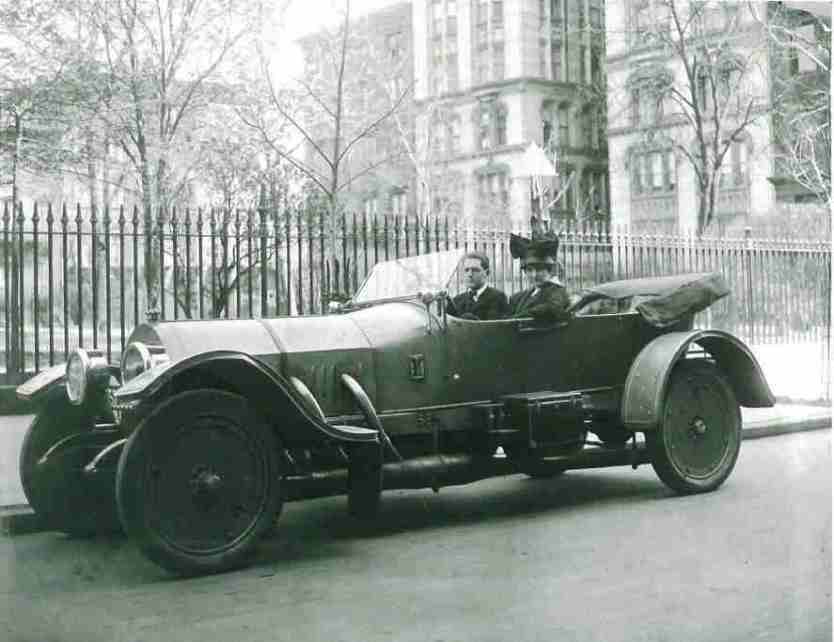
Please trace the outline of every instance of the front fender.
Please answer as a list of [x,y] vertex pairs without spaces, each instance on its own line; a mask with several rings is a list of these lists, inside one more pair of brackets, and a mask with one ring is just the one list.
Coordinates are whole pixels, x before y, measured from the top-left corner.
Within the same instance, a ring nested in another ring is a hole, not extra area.
[[234,351],[212,351],[173,362],[162,364],[141,374],[115,392],[113,406],[115,410],[136,412],[140,416],[161,401],[163,397],[193,389],[214,387],[237,393],[246,398],[279,432],[285,443],[298,443],[331,439],[351,442],[374,441],[378,439],[375,431],[361,431],[329,424],[311,408],[295,386],[272,368],[250,355]]
[[645,346],[634,361],[625,382],[621,406],[621,418],[624,425],[631,430],[651,430],[656,428],[659,422],[671,372],[675,364],[684,357],[691,344],[697,343],[715,360],[718,367],[727,377],[741,406],[750,407],[771,407],[775,401],[755,356],[743,342],[726,332],[715,330],[693,330],[684,332],[672,332],[659,336]]
[[45,398],[45,394],[50,390],[65,383],[66,363],[61,363],[41,371],[37,374],[27,380],[16,388],[16,394],[19,399],[36,403],[40,400]]

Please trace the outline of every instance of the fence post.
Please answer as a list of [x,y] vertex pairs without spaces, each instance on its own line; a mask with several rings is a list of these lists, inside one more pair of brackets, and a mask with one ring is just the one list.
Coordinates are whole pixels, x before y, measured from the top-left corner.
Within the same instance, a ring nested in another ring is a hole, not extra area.
[[751,238],[752,230],[749,226],[745,228],[745,266],[747,274],[746,278],[747,292],[747,308],[750,337],[750,345],[755,343],[753,286],[752,283],[752,240]]
[[264,192],[262,188],[258,211],[260,220],[259,225],[260,247],[260,279],[261,317],[265,319],[268,315],[267,306],[267,290],[268,286],[267,277],[267,249],[268,231],[266,218],[267,214]]

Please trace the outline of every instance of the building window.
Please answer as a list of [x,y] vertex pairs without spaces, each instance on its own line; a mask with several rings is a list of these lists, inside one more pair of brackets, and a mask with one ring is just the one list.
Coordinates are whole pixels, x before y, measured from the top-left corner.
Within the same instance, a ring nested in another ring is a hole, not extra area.
[[571,145],[570,133],[569,110],[567,106],[560,106],[557,112],[559,137],[558,140],[560,147],[570,147]]
[[452,36],[456,36],[457,32],[457,9],[456,0],[447,0],[446,9],[447,35]]
[[459,115],[455,114],[449,120],[448,128],[449,138],[449,151],[453,154],[461,152],[460,151],[461,120]]
[[561,29],[563,23],[562,4],[562,0],[550,0],[550,12],[551,24],[555,27]]
[[504,13],[503,0],[472,0],[473,22],[473,77],[476,84],[503,79],[505,74],[504,47]]
[[479,47],[476,53],[475,66],[475,82],[479,84],[482,83],[487,82],[489,65],[488,55],[489,51],[486,46],[482,47]]
[[649,31],[650,19],[649,3],[648,0],[632,0],[631,5],[630,23],[631,41],[633,47],[640,46],[645,43],[646,37]]
[[493,0],[491,11],[491,29],[495,40],[503,40],[504,19],[503,10],[503,0]]
[[591,47],[591,83],[598,88],[605,89],[602,78],[602,70],[601,59],[602,57],[600,49],[596,47]]
[[505,73],[504,48],[503,43],[496,43],[493,48],[493,80],[503,80]]
[[598,146],[598,148],[607,148],[607,139],[608,135],[607,128],[607,119],[604,105],[601,104],[597,106],[596,115],[596,131]]
[[431,133],[431,148],[434,154],[436,155],[441,153],[443,149],[445,140],[446,127],[440,117],[437,117],[433,123]]
[[481,101],[476,110],[476,118],[478,134],[477,147],[481,150],[486,150],[496,146],[507,144],[507,113],[506,106],[493,98],[489,98]]
[[719,171],[719,187],[723,189],[729,189],[741,187],[745,185],[747,180],[747,147],[745,142],[741,141],[731,143],[730,147],[724,155]]
[[661,149],[633,154],[631,158],[631,175],[632,195],[635,196],[674,192],[677,186],[676,163],[674,151],[670,149]]
[[497,145],[507,145],[507,109],[502,105],[496,105],[496,141]]
[[506,171],[480,173],[477,178],[479,200],[482,207],[499,207],[505,210],[509,207],[509,180]]
[[486,150],[492,146],[492,138],[491,134],[492,124],[492,109],[487,106],[482,104],[480,109],[479,126],[479,149]]
[[431,15],[432,33],[436,35],[442,33],[442,29],[444,20],[444,13],[443,0],[433,0],[431,10]]
[[[564,193],[561,198],[560,202],[556,204],[557,209],[562,209],[571,212],[575,212],[576,203],[575,196],[576,190],[575,186],[576,178],[572,167],[566,165],[562,167],[562,175],[567,186]],[[561,182],[563,180],[560,176],[557,194],[564,188]]]
[[582,110],[581,117],[581,134],[582,138],[581,143],[581,147],[588,148],[592,148],[593,126],[593,111],[591,107],[587,107]]
[[398,63],[402,56],[402,33],[397,33],[386,35],[386,46],[389,58],[394,64]]
[[586,69],[586,61],[587,49],[584,45],[580,45],[579,50],[579,73],[578,82],[582,84],[587,84]]
[[452,92],[458,91],[459,87],[458,62],[457,54],[447,56],[447,91]]
[[603,15],[602,0],[590,0],[589,7],[589,19],[590,25],[593,30],[601,30],[603,26]]
[[662,120],[663,112],[663,96],[646,87],[641,88],[632,89],[631,114],[632,126],[645,126],[658,124]]
[[551,42],[551,79],[554,81],[562,81],[562,65],[561,42],[555,40]]

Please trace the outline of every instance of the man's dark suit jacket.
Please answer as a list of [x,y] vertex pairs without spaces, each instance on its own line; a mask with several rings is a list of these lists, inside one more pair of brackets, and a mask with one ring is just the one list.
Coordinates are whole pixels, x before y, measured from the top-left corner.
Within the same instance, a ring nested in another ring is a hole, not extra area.
[[471,291],[463,292],[450,301],[447,310],[448,314],[458,317],[470,318],[474,317],[480,320],[489,320],[505,318],[510,310],[506,295],[501,291],[488,285],[475,302]]
[[534,295],[535,287],[524,290],[513,295],[509,301],[512,317],[532,317],[537,320],[550,321],[557,321],[569,318],[568,308],[570,304],[570,300],[566,290],[562,285],[549,281],[543,284]]

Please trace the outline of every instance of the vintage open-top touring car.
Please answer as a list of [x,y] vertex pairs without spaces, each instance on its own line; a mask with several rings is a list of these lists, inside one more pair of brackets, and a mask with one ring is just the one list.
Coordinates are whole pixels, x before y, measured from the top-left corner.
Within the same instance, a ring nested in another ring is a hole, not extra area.
[[651,463],[662,481],[679,493],[710,491],[722,484],[734,467],[742,438],[739,406],[772,406],[773,397],[753,355],[741,341],[722,331],[692,329],[693,314],[728,293],[719,274],[693,274],[612,282],[586,290],[571,307],[571,319],[552,324],[531,319],[465,320],[446,314],[446,296],[464,252],[451,250],[377,264],[353,298],[335,315],[267,319],[183,321],[139,325],[131,334],[119,366],[109,364],[99,353],[79,348],[66,363],[42,372],[19,387],[18,396],[40,403],[20,454],[20,478],[31,506],[50,528],[74,534],[122,528],[152,560],[173,571],[190,574],[221,571],[241,564],[274,522],[284,501],[346,493],[350,513],[365,518],[375,515],[383,489],[434,488],[519,472],[538,477],[553,476],[570,469]]

